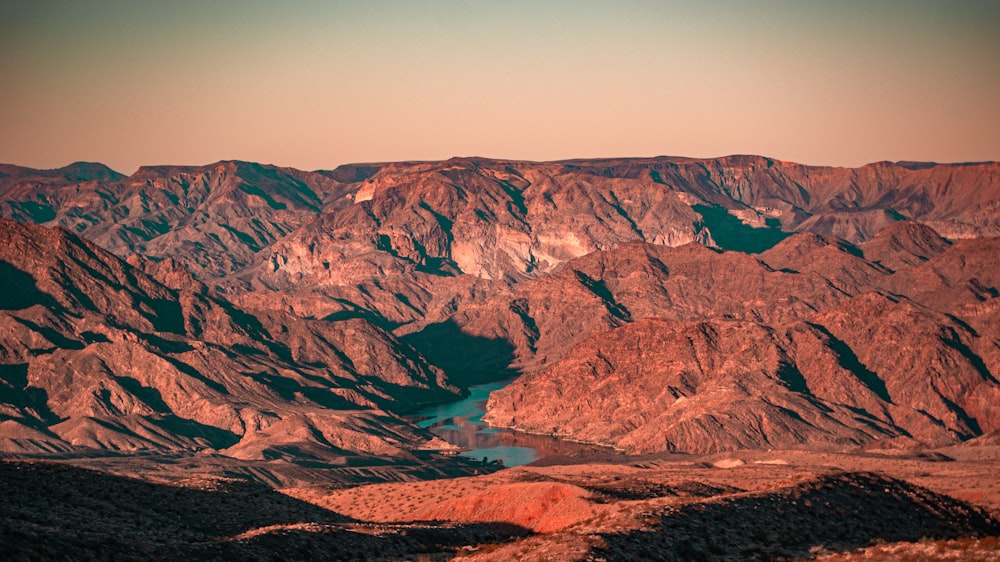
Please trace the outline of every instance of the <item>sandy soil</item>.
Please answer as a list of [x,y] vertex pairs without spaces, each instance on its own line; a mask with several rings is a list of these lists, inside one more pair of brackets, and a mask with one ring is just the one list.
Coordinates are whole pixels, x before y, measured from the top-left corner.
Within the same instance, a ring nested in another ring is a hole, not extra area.
[[[700,457],[661,455],[559,465],[517,467],[489,475],[437,481],[371,485],[338,490],[299,487],[281,490],[293,497],[366,522],[408,522],[435,520],[465,523],[505,523],[532,533],[516,541],[462,553],[463,558],[479,560],[541,559],[685,559],[689,557],[808,557],[848,553],[874,544],[901,543],[900,553],[925,537],[923,550],[940,548],[942,553],[963,549],[993,553],[998,543],[968,539],[951,548],[943,540],[998,532],[1000,527],[966,528],[948,527],[969,512],[984,517],[1000,515],[1000,447],[956,447],[931,452],[883,451],[848,454],[795,451],[749,451]],[[735,536],[717,525],[732,513],[751,512],[756,525],[744,529],[746,536]],[[670,533],[671,520],[683,527],[696,519],[687,509],[719,509],[719,515],[692,530]],[[844,517],[858,523],[842,533]],[[727,537],[725,546],[712,543],[711,537]],[[788,536],[800,536],[805,542],[789,541]],[[660,550],[643,550],[656,543]],[[938,511],[940,518],[923,516]]]
[[[162,559],[331,560],[640,560],[791,559],[1000,560],[1000,446],[965,446],[926,452],[874,451],[849,454],[794,451],[750,451],[699,457],[668,455],[564,459],[474,476],[470,465],[454,472],[389,466],[284,468],[272,463],[236,463],[227,468],[219,459],[197,463],[175,459],[174,464],[126,458],[0,463],[0,559]],[[143,476],[143,480],[73,467],[75,462]]]

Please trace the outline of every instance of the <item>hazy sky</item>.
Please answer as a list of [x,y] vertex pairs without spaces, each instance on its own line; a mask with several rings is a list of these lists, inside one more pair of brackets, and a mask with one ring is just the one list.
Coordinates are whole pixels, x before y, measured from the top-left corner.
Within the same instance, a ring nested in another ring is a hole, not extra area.
[[544,160],[578,157],[678,155],[706,157],[746,152],[812,164],[859,165],[876,160],[1000,161],[1000,2],[964,0],[700,1],[451,1],[437,0],[336,2],[1,0],[0,13],[0,161],[48,169],[81,160],[102,162],[128,174],[141,164],[206,164],[222,159],[242,159],[309,169],[329,168],[350,162],[448,158],[455,155]]

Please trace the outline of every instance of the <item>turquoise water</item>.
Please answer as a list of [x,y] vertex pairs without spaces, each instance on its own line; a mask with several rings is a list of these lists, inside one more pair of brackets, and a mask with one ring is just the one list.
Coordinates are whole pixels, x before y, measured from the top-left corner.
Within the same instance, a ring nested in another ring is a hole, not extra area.
[[539,459],[539,452],[533,447],[511,444],[510,431],[490,428],[483,423],[481,419],[490,393],[509,384],[510,380],[505,380],[469,387],[470,395],[466,398],[454,402],[433,406],[416,413],[413,417],[419,427],[428,428],[436,435],[449,442],[465,449],[461,454],[474,459],[486,459],[488,463],[499,460],[506,466],[517,466],[527,464]]
[[503,380],[469,387],[470,395],[457,401],[429,407],[415,413],[411,418],[418,427],[426,428],[439,437],[464,449],[461,455],[478,460],[485,459],[489,462],[501,461],[504,466],[518,466],[551,456],[572,456],[600,449],[592,446],[568,442],[552,437],[526,434],[505,429],[489,428],[481,420],[490,393],[507,385],[512,380]]

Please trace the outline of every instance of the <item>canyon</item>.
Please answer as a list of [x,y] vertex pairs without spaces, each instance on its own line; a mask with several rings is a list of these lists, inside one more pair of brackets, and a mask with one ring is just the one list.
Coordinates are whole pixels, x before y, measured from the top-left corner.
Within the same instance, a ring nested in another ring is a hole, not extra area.
[[[625,557],[637,536],[664,537],[668,523],[678,497],[711,510],[722,504],[770,505],[803,495],[834,503],[867,493],[941,507],[956,493],[945,477],[915,476],[951,465],[977,475],[944,520],[925,521],[927,535],[948,539],[996,531],[995,506],[982,503],[1000,447],[1000,164],[875,163],[858,168],[807,166],[757,155],[705,159],[670,157],[527,162],[479,158],[349,165],[311,172],[234,160],[203,166],[147,166],[126,177],[100,164],[80,163],[50,171],[0,164],[0,452],[10,461],[35,463],[28,473],[75,469],[177,486],[191,477],[277,489],[311,507],[286,521],[254,521],[256,527],[324,522],[292,533],[372,533],[366,525],[414,525],[443,520],[460,527],[405,531],[462,538],[434,556],[450,556],[479,539],[497,545],[467,557],[499,560],[524,545],[560,536],[559,557]],[[585,444],[516,470],[462,456],[460,447],[412,421],[413,412],[464,397],[470,386],[509,380],[486,401],[483,421],[494,427]],[[400,559],[431,546],[395,527],[384,532]],[[397,497],[405,493],[425,502],[357,513],[358,498]],[[771,471],[755,486],[736,486],[735,472]],[[247,546],[218,546],[254,558],[270,530]],[[462,494],[442,496],[429,478],[443,478]],[[791,545],[771,555],[807,556],[809,545]],[[514,510],[517,505],[562,506],[553,512]],[[961,532],[936,533],[943,521],[960,521]],[[858,458],[895,472],[889,481]],[[919,535],[864,535],[913,542]],[[840,551],[869,546],[855,536]],[[645,492],[619,491],[619,480]]]

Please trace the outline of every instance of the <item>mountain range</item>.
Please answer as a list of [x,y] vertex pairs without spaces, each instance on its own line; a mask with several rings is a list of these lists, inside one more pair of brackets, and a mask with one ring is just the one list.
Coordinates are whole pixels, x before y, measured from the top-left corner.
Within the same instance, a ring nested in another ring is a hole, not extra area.
[[924,447],[995,440],[1000,427],[1000,265],[1000,164],[879,163],[857,168],[812,167],[754,155],[712,159],[648,158],[530,162],[461,157],[446,161],[350,165],[313,172],[231,160],[200,167],[148,166],[127,177],[99,164],[78,163],[55,171],[0,165],[0,313],[0,449],[21,453],[79,454],[89,451],[208,453],[243,459],[337,462],[355,456],[397,458],[449,446],[402,417],[419,406],[454,399],[470,384],[521,375],[490,398],[485,419],[494,425],[602,444],[633,454],[659,452],[711,453],[738,449]]

